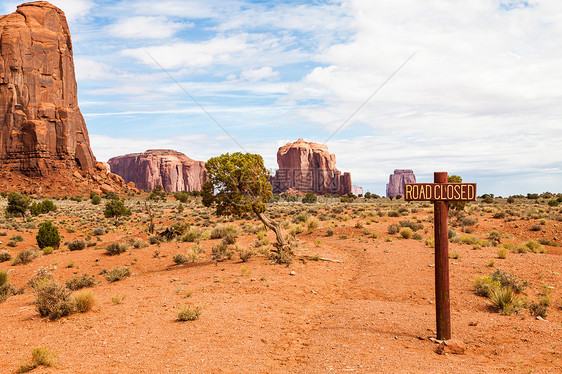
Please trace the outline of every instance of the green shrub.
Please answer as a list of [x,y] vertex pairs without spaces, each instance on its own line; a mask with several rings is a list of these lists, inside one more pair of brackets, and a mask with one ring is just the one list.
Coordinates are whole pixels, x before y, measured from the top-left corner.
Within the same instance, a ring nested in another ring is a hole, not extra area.
[[69,241],[67,245],[69,250],[72,251],[82,250],[86,247],[86,243],[84,240],[80,239],[75,239],[77,240]]
[[547,251],[540,243],[535,240],[530,240],[525,243],[524,244],[525,247],[529,249],[529,251],[531,251],[535,253],[547,253]]
[[83,288],[95,286],[97,282],[94,277],[86,274],[81,274],[83,275],[78,275],[66,281],[66,287],[71,290],[75,291]]
[[127,251],[129,246],[125,243],[114,242],[116,243],[111,243],[106,246],[106,254],[111,256],[116,255],[118,255]]
[[41,202],[37,203],[38,202],[33,202],[30,208],[30,211],[32,215],[36,216],[57,210],[57,206],[53,203],[53,201],[46,199]]
[[503,259],[505,259],[507,255],[508,250],[506,248],[502,247],[503,248],[499,248],[497,254],[498,258]]
[[59,247],[61,240],[57,227],[50,221],[44,221],[41,225],[36,236],[38,246],[42,249],[48,246],[52,247],[56,249]]
[[491,294],[492,290],[496,289],[501,287],[501,283],[499,281],[495,280],[490,276],[485,276],[483,277],[478,277],[474,280],[472,282],[476,294],[480,296],[489,297]]
[[432,237],[428,237],[425,242],[425,245],[432,248],[435,247],[435,238],[431,236]]
[[104,278],[109,282],[114,282],[131,275],[131,270],[127,267],[115,267],[117,268],[112,268],[111,270],[103,272]]
[[192,321],[198,319],[201,313],[202,309],[200,305],[188,306],[190,305],[181,306],[177,314],[177,320],[180,321]]
[[107,218],[115,218],[117,219],[122,216],[130,216],[132,213],[131,209],[127,208],[122,200],[115,199],[107,202],[105,206],[104,215]]
[[20,216],[25,217],[25,212],[29,209],[30,205],[30,200],[28,197],[24,196],[17,192],[13,191],[8,194],[8,204],[6,208],[6,216]]
[[63,286],[52,280],[48,280],[50,281],[38,283],[34,289],[36,297],[36,302],[35,300],[36,307],[41,317],[49,317],[49,319],[54,320],[71,314],[74,308],[74,304],[70,294],[70,290]]
[[54,248],[49,246],[44,248],[43,249],[42,251],[43,255],[48,255],[54,253]]
[[510,315],[514,312],[518,310],[523,304],[523,302],[519,296],[509,287],[501,287],[492,289],[490,294],[489,299],[494,307],[497,308],[500,313],[504,315]]
[[308,193],[303,197],[302,202],[303,203],[312,204],[317,202],[317,196],[314,194],[312,193]]
[[94,205],[99,205],[101,202],[101,196],[95,193],[93,193],[90,195],[91,203]]

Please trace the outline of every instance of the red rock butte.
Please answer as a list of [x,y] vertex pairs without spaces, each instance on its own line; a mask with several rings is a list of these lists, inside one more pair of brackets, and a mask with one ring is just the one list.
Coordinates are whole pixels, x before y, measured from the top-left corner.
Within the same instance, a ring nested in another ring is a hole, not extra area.
[[271,181],[274,193],[281,193],[291,189],[306,193],[311,192],[317,194],[347,194],[352,192],[351,173],[342,173],[336,169],[336,159],[334,154],[330,154],[326,145],[304,141],[300,139],[293,143],[288,143],[278,149],[277,156],[277,160],[279,168]]
[[0,17],[0,157],[2,178],[20,181],[24,190],[32,184],[31,193],[34,189],[54,191],[53,183],[66,186],[60,190],[75,188],[82,193],[86,189],[109,190],[116,190],[124,185],[120,178],[108,176],[104,165],[97,164],[90,147],[86,124],[78,106],[71,37],[65,15],[61,10],[44,0],[20,5],[14,13]]
[[404,183],[416,183],[416,179],[414,174],[412,170],[408,169],[396,169],[393,174],[389,175],[389,182],[386,187],[386,195],[387,197],[400,195],[404,197]]
[[152,190],[155,186],[160,185],[168,192],[201,190],[203,184],[207,178],[204,161],[194,161],[182,153],[172,150],[148,150],[145,152],[125,155],[112,158],[108,161],[112,172],[120,176],[127,182],[134,182],[137,188],[147,190]]

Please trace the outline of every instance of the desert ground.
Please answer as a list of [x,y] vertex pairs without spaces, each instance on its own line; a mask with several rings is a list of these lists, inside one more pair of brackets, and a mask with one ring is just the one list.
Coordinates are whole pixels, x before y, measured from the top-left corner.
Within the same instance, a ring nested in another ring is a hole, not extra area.
[[[481,199],[467,205],[462,213],[450,212],[450,272],[452,336],[466,344],[465,354],[436,354],[435,333],[433,214],[432,203],[414,203],[387,199],[359,199],[346,203],[324,197],[314,204],[281,201],[268,206],[267,215],[281,223],[293,242],[294,252],[291,263],[275,263],[268,254],[276,237],[252,217],[217,217],[212,209],[203,207],[199,197],[191,197],[178,209],[179,203],[170,194],[165,201],[153,201],[145,207],[146,194],[128,197],[125,202],[133,214],[118,221],[104,217],[105,198],[96,206],[89,200],[52,199],[58,210],[36,216],[0,218],[0,253],[8,252],[10,259],[0,263],[0,271],[6,271],[15,292],[0,303],[1,330],[4,341],[0,354],[0,373],[12,373],[22,369],[35,347],[44,347],[57,355],[55,366],[34,368],[33,373],[502,373],[562,373],[562,207],[548,205],[550,198]],[[95,277],[91,290],[96,301],[91,310],[55,319],[40,316],[30,280],[40,269],[61,284],[84,274]],[[501,314],[488,298],[475,294],[474,280],[499,270],[516,277],[524,286],[517,295],[522,304],[510,314]],[[39,251],[36,238],[40,224],[47,220],[54,222],[63,238],[60,247],[48,255]],[[175,225],[176,237],[161,242],[147,232],[152,214],[156,233]],[[110,283],[105,276],[114,267],[129,267],[131,275]],[[19,253],[32,248],[37,257],[27,264],[13,264]],[[107,247],[120,242],[123,253],[109,256]],[[191,320],[180,321],[177,314],[181,311],[197,312]],[[540,314],[529,305],[541,304],[545,307]],[[234,244],[221,244],[228,235]],[[0,199],[2,213],[8,201]]]

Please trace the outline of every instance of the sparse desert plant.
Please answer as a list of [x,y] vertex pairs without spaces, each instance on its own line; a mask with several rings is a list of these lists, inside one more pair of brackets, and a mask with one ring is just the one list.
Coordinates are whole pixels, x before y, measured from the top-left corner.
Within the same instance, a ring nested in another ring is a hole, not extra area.
[[498,249],[497,254],[498,258],[503,259],[505,259],[507,256],[508,250],[504,247],[502,247]]
[[97,282],[93,276],[85,274],[81,274],[83,275],[78,275],[66,281],[66,287],[71,290],[75,291],[83,288],[95,286]]
[[188,259],[192,262],[196,262],[196,261],[204,252],[204,250],[202,246],[198,244],[193,244],[188,251],[187,255]]
[[307,225],[307,231],[309,232],[313,232],[318,228],[319,224],[319,222],[317,218],[312,217],[308,219],[306,223]]
[[116,294],[111,297],[111,300],[113,304],[117,305],[122,303],[126,297],[126,294],[121,294],[123,295]]
[[521,280],[517,277],[500,269],[498,269],[489,275],[492,279],[498,281],[504,287],[511,288],[514,292],[519,293],[523,291],[527,287],[527,282]]
[[61,240],[57,227],[50,221],[44,221],[41,225],[36,236],[38,246],[42,249],[48,246],[52,247],[56,249],[59,247]]
[[482,277],[478,277],[471,282],[475,290],[475,293],[480,296],[489,297],[493,289],[500,288],[501,284],[499,281],[495,280],[490,276],[486,276]]
[[230,260],[232,257],[232,250],[230,246],[223,240],[218,244],[212,247],[212,258],[218,261]]
[[432,237],[428,237],[425,242],[425,245],[432,248],[435,247],[435,238],[431,236]]
[[424,228],[423,224],[409,220],[401,220],[399,223],[401,227],[408,227],[414,231],[414,232]]
[[34,289],[36,297],[36,302],[35,300],[36,307],[41,317],[49,317],[52,321],[71,314],[74,308],[74,304],[70,294],[70,290],[53,280],[49,280],[47,281],[38,283]]
[[39,252],[32,249],[30,249],[19,252],[12,261],[12,265],[28,264],[36,258],[38,257]]
[[189,262],[189,259],[187,255],[180,253],[178,253],[173,256],[173,262],[176,264],[181,265]]
[[131,271],[128,267],[124,266],[126,267],[116,267],[109,270],[104,271],[103,274],[104,278],[109,282],[115,282],[120,280],[125,277],[127,277],[131,275]]
[[413,233],[412,229],[408,227],[404,227],[400,230],[400,234],[404,239],[408,239],[412,237]]
[[10,237],[10,240],[12,240],[16,242],[23,242],[24,240],[23,236],[19,234],[17,234]]
[[95,296],[91,290],[78,291],[80,292],[75,293],[73,297],[75,310],[80,313],[84,313],[89,311],[92,309],[96,302]]
[[533,224],[530,228],[531,231],[540,231],[542,230],[542,226],[539,224]]
[[198,319],[201,314],[202,308],[200,305],[196,304],[197,305],[185,305],[179,308],[179,310],[177,314],[177,320],[180,321],[192,321]]
[[40,285],[41,284],[45,283],[52,279],[53,275],[52,270],[54,270],[54,267],[42,267],[38,269],[37,269],[32,276],[26,283],[27,285],[33,289]]
[[546,253],[547,251],[544,247],[535,240],[528,240],[524,245],[525,247],[529,249],[529,251],[536,253]]
[[12,256],[9,251],[3,250],[1,251],[0,252],[0,263],[3,262],[5,262],[11,260]]
[[388,234],[392,235],[397,234],[400,230],[400,225],[398,224],[394,223],[388,226]]
[[487,236],[488,239],[497,243],[500,243],[501,241],[501,233],[495,230],[494,230],[490,232],[489,232]]
[[129,246],[125,243],[115,242],[107,245],[105,249],[106,249],[106,254],[111,256],[116,255],[118,255],[127,251]]
[[252,250],[248,249],[242,249],[238,251],[240,259],[242,262],[246,262],[250,260],[255,254]]
[[416,232],[412,235],[412,239],[417,240],[422,240],[422,235],[420,233]]
[[103,227],[97,227],[93,230],[93,234],[96,236],[100,236],[105,234],[106,232],[105,228]]
[[101,202],[101,196],[96,193],[93,193],[93,191],[90,195],[90,199],[92,204],[95,205],[99,205]]
[[452,252],[449,254],[449,258],[453,259],[457,259],[461,257],[461,254],[458,252]]
[[9,280],[9,274],[8,272],[4,270],[0,270],[0,303],[4,301],[11,295],[15,292],[12,286],[10,285]]
[[202,232],[199,230],[194,228],[190,228],[181,238],[181,242],[196,242],[200,240],[202,236]]
[[326,233],[327,236],[333,236],[334,234],[334,230],[332,229],[328,229]]
[[499,313],[506,315],[510,315],[518,310],[523,304],[522,299],[516,294],[512,288],[508,287],[499,287],[491,290],[489,297],[489,299],[493,306],[498,309]]
[[137,237],[136,238],[132,238],[128,240],[128,243],[134,247],[132,248],[138,249],[145,248],[149,246],[149,243],[141,238]]
[[86,243],[84,240],[80,239],[78,239],[68,242],[67,246],[70,251],[73,251],[82,250],[86,247]]
[[32,349],[31,359],[27,362],[22,363],[16,372],[19,373],[26,373],[33,370],[39,366],[52,367],[56,365],[56,361],[58,356],[56,352],[49,349],[46,347],[42,346],[40,347],[36,347]]
[[54,248],[49,246],[44,248],[43,249],[42,251],[43,255],[48,255],[54,253]]

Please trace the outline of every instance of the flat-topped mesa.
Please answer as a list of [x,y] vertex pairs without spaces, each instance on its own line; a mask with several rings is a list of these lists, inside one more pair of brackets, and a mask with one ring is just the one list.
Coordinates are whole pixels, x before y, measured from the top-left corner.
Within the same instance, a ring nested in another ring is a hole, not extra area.
[[386,187],[386,195],[387,197],[400,195],[404,197],[404,183],[416,183],[416,179],[414,174],[412,170],[408,169],[396,169],[393,174],[391,174],[389,178],[389,182]]
[[326,145],[304,141],[302,138],[295,142],[287,144],[279,148],[277,155],[278,169],[274,177],[270,180],[272,184],[274,193],[281,193],[291,189],[306,193],[310,192],[318,194],[349,194],[352,190],[352,186],[350,173],[342,173],[336,169],[336,159],[334,154],[330,154]]
[[127,182],[133,182],[137,188],[147,190],[152,190],[155,186],[160,185],[168,192],[201,190],[203,184],[207,179],[204,161],[196,161],[177,151],[163,149],[165,150],[148,150],[145,152],[125,155],[112,158],[108,161],[112,172],[120,176]]
[[39,1],[19,5],[15,13],[0,17],[0,159],[3,171],[18,172],[31,177],[45,176],[53,172],[71,172],[78,171],[85,174],[94,174],[95,159],[90,147],[88,134],[83,117],[78,106],[71,38],[66,18],[61,10],[45,1]]

